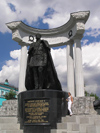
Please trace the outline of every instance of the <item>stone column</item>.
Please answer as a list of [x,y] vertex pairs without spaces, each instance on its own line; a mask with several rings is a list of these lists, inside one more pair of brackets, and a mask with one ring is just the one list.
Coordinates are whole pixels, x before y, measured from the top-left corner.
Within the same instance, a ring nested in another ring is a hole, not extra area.
[[74,38],[75,52],[75,78],[76,92],[76,97],[79,97],[84,96],[84,82],[83,75],[82,60],[82,56],[81,45],[81,41],[80,43],[81,39],[79,36],[79,38],[77,37],[75,38]]
[[25,82],[26,69],[27,59],[27,46],[25,45],[21,45],[21,53],[20,66],[19,80],[19,93],[23,91],[26,91]]
[[75,95],[74,82],[74,66],[73,53],[73,41],[69,41],[67,44],[67,86],[68,92],[70,92],[74,98]]

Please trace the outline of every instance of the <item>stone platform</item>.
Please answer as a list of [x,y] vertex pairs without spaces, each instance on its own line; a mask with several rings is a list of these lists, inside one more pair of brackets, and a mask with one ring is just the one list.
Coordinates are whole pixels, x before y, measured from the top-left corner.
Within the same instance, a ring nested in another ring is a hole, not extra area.
[[69,117],[71,116],[62,117],[62,119],[61,123],[57,123],[57,129],[53,129],[52,128],[51,133],[100,133],[100,115],[72,115],[74,116]]
[[19,93],[18,97],[19,119],[21,127],[22,128],[24,129],[24,133],[34,133],[32,132],[39,133],[50,133],[50,130],[56,128],[56,124],[57,122],[61,122],[61,118],[62,116],[66,116],[68,111],[67,110],[67,104],[62,103],[62,100],[67,98],[68,96],[67,92],[55,90],[40,89],[42,90],[34,90],[26,91]]
[[[65,116],[65,112],[67,114],[66,108],[63,108],[67,106],[66,97],[62,101],[63,116],[61,120],[57,122],[56,127],[58,128],[56,129],[51,129],[50,133],[63,133],[61,132],[68,133],[91,133],[91,132],[95,133],[99,133],[100,129],[100,115],[95,115],[97,114],[95,110],[94,109],[93,105],[93,101],[95,101],[95,98],[93,97],[76,97],[74,98],[74,102],[72,106],[73,114],[75,114],[71,117],[67,115],[68,116]],[[15,119],[15,116],[17,116],[18,103],[18,101],[16,100],[8,100],[3,102],[3,106],[0,109],[0,133],[14,133],[12,132],[19,133],[24,133],[24,131],[22,130],[20,130],[20,124],[19,126],[17,117]],[[39,96],[39,94],[37,92],[38,98]],[[54,94],[51,96],[54,97]],[[44,96],[43,92],[42,95],[43,96]],[[35,96],[36,94],[36,93],[34,94]],[[35,128],[38,129],[38,127]],[[49,133],[48,130],[47,132]],[[31,95],[32,97],[32,94]],[[57,111],[57,108],[56,109]],[[16,128],[17,127],[19,128]]]
[[[97,114],[98,112],[97,110],[97,113],[94,109],[93,103],[95,100],[95,98],[93,97],[75,97],[73,98],[74,100],[72,107],[72,110],[74,115],[82,115],[87,114],[85,115]],[[18,100],[16,99],[12,100],[7,100],[3,102],[3,105],[0,109],[0,116],[17,116],[18,106]],[[62,99],[63,112],[64,112],[63,116],[66,116],[64,115],[69,113],[65,111],[67,111],[65,107],[66,107],[67,103],[64,98],[64,102]]]
[[[49,133],[100,133],[100,115],[73,115],[72,117],[68,116],[62,117],[61,123],[57,123],[57,129],[51,129],[51,132]],[[20,130],[20,126],[17,122],[17,118],[15,117],[0,117],[0,133],[24,133],[23,130]]]

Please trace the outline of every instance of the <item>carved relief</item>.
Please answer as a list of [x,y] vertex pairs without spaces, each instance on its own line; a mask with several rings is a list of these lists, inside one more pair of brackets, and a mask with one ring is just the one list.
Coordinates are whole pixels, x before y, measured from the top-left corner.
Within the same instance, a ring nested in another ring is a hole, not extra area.
[[73,36],[73,31],[71,29],[68,33],[68,36],[69,38]]
[[78,35],[79,33],[82,34],[83,34],[85,30],[85,26],[84,23],[80,22],[78,22],[77,24],[76,22],[77,31]]
[[33,35],[29,35],[29,41],[33,42],[34,40],[34,39]]
[[89,16],[90,11],[89,13],[89,11],[85,12],[80,12],[72,13],[71,16],[76,19],[84,19],[86,21]]
[[19,22],[15,22],[9,23],[7,24],[8,28],[12,29],[12,30],[18,27],[21,23],[21,21],[17,21]]
[[12,39],[18,42],[22,40],[19,34],[19,32],[16,28],[15,30],[12,30]]

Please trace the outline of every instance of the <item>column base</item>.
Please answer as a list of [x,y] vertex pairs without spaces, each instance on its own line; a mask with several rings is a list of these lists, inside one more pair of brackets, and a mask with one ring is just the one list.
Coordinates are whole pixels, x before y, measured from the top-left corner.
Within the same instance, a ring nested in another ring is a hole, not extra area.
[[95,101],[95,97],[75,97],[73,98],[72,111],[74,115],[90,115],[97,114],[97,113],[94,109],[93,101],[94,102]]

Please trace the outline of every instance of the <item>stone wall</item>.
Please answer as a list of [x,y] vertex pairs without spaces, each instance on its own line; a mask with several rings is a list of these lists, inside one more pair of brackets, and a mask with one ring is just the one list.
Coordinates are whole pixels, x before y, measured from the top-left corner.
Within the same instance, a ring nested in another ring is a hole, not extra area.
[[3,102],[3,105],[0,109],[0,116],[6,116],[4,117],[9,116],[17,116],[18,100],[16,99],[17,100],[13,99],[15,100],[7,100]]
[[72,106],[73,115],[74,114],[78,115],[85,114],[87,115],[92,114],[96,114],[98,113],[94,110],[93,101],[95,101],[95,97],[74,97],[73,100],[74,100]]
[[[93,114],[97,114],[97,113],[94,109],[93,105],[93,101],[95,101],[95,98],[93,97],[74,97],[74,99],[73,97],[74,101],[72,105],[72,108],[73,114],[78,115],[87,114],[85,115]],[[7,100],[3,102],[3,105],[0,109],[0,116],[17,116],[18,102],[17,100]]]

